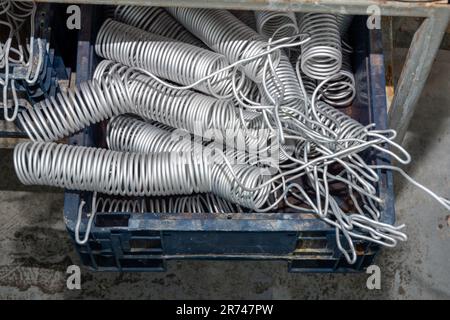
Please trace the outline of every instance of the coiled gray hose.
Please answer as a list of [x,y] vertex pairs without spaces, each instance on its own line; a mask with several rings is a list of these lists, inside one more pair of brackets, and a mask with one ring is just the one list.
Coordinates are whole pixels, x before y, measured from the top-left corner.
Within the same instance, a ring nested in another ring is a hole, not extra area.
[[100,122],[117,114],[121,114],[131,110],[132,104],[128,96],[125,88],[120,78],[115,76],[107,79],[95,80],[84,82],[77,88],[64,91],[37,104],[31,109],[25,109],[20,112],[18,116],[19,122],[24,129],[30,139],[36,141],[54,141],[76,132],[94,123]]
[[292,12],[263,11],[255,11],[256,24],[256,29],[259,33],[268,37],[274,36],[274,40],[282,38],[291,36],[298,32],[297,22],[295,14]]
[[95,205],[96,213],[113,213],[117,212],[134,213],[143,213],[147,212],[156,213],[207,213],[220,214],[227,213],[242,212],[241,208],[210,193],[205,194],[201,194],[185,196],[148,197],[142,198],[125,198],[113,197],[105,195],[99,196],[95,199]]
[[[265,83],[269,97],[263,87],[263,84],[259,84],[260,91],[262,92],[263,102],[270,104],[277,103],[283,106],[290,106],[296,108],[303,108],[305,99],[302,92],[296,73],[285,51],[280,53],[280,61],[273,71],[269,69],[266,77],[267,81]],[[255,11],[256,23],[256,27],[259,33],[266,39],[270,39],[274,40],[285,37],[289,37],[298,32],[296,17],[293,13],[283,12]]]
[[[95,48],[97,54],[104,58],[116,61],[128,66],[142,68],[159,77],[184,85],[189,85],[227,66],[228,62],[224,56],[192,45],[150,33],[134,27],[112,20],[108,19],[102,25],[97,36]],[[231,70],[221,72],[197,85],[196,89],[213,96],[223,98],[230,97],[232,93],[231,76]]]
[[146,31],[152,33],[183,42],[199,47],[206,47],[201,41],[194,36],[167,13],[163,8],[147,6],[127,6],[121,5],[116,7],[114,14],[114,19],[121,22]]
[[253,11],[245,10],[230,10],[230,14],[231,13],[235,16],[241,21],[252,29],[255,30],[256,30],[256,19]]
[[341,68],[342,63],[341,40],[338,26],[336,16],[332,14],[320,13],[307,13],[299,15],[299,27],[300,33],[307,33],[312,38],[301,46],[301,69],[308,77],[319,80],[323,80],[337,73]]
[[[165,152],[192,152],[196,154],[200,154],[205,153],[213,155],[215,150],[215,146],[211,144],[205,147],[197,142],[191,141],[190,136],[182,135],[180,140],[180,136],[172,133],[173,129],[156,126],[133,117],[127,116],[119,116],[112,119],[109,123],[107,129],[107,142],[110,149],[115,150],[144,153]],[[262,169],[244,163],[240,163],[240,159],[236,158],[230,159],[231,169],[226,165],[220,156],[217,156],[210,161],[212,185],[212,192],[222,198],[245,207],[254,209],[262,206],[269,196],[270,188],[266,187],[256,191],[248,191],[241,188],[237,185],[231,170],[234,171],[239,181],[249,189],[256,188],[268,178],[263,175]],[[239,163],[234,163],[235,159]]]
[[[216,52],[223,54],[231,62],[235,62],[239,60],[251,57],[264,52],[267,47],[266,41],[255,31],[242,22],[227,10],[188,8],[174,7],[165,9],[191,32],[204,42],[206,45]],[[262,82],[265,58],[259,58],[245,64],[243,68],[246,75],[255,82]],[[278,63],[279,59],[279,51],[276,51],[271,54],[275,67]]]
[[14,162],[16,173],[20,181],[24,184],[46,185],[76,190],[95,191],[107,194],[129,196],[156,196],[189,194],[211,191],[211,173],[208,159],[203,155],[197,155],[173,153],[163,153],[141,154],[123,152],[80,146],[73,146],[48,142],[25,142],[17,145],[14,151]]

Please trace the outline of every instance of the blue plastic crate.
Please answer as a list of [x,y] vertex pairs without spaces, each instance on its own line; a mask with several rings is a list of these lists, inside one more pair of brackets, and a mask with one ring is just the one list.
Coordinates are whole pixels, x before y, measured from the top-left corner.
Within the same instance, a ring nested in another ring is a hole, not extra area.
[[[95,218],[88,242],[83,247],[74,242],[83,264],[96,271],[166,271],[166,261],[175,259],[270,260],[283,260],[288,262],[290,272],[350,272],[363,270],[370,265],[379,250],[379,246],[360,240],[356,246],[358,258],[354,265],[349,265],[336,246],[334,229],[312,214],[291,213],[207,214],[181,214],[125,213],[98,213]],[[356,74],[357,88],[357,96],[349,114],[365,124],[375,122],[379,129],[386,129],[387,121],[384,70],[381,36],[380,30],[368,30],[365,25],[366,17],[354,17],[352,39],[354,44],[353,67]],[[78,59],[78,81],[85,81],[91,75],[96,58],[92,47],[97,26],[91,24],[80,32]],[[88,203],[93,193],[86,192],[66,191],[65,196],[64,215],[67,229],[73,239],[79,205],[82,198]],[[378,189],[380,197],[384,199],[385,207],[382,213],[382,221],[393,224],[395,219],[392,174],[386,171],[380,172],[381,177]],[[93,145],[102,146],[101,140],[102,132],[101,126],[93,126],[71,138],[71,143],[82,145]],[[83,18],[92,17],[92,6],[84,6]],[[389,160],[375,157],[374,161],[386,164]],[[81,230],[85,230],[87,222],[86,216],[82,221]],[[97,23],[98,19],[91,19]]]

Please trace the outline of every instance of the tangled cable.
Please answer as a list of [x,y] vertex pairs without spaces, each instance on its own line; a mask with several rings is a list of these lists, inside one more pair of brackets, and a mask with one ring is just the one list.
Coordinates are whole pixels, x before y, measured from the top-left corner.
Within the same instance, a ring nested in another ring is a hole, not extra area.
[[[292,13],[256,12],[256,31],[226,10],[180,8],[165,8],[188,32],[174,34],[160,24],[181,28],[171,20],[160,22],[155,15],[160,9],[139,9],[122,7],[116,10],[116,17],[122,21],[169,37],[163,37],[117,21],[107,20],[101,28],[96,41],[96,52],[105,59],[97,68],[92,81],[40,104],[35,110],[21,112],[18,117],[33,140],[54,140],[74,132],[90,124],[112,117],[107,127],[107,143],[110,150],[69,146],[39,142],[18,144],[14,156],[16,171],[21,181],[28,184],[45,184],[73,189],[96,191],[112,195],[140,196],[183,195],[202,192],[216,199],[202,200],[203,206],[190,198],[176,203],[198,212],[221,199],[230,210],[237,210],[236,205],[259,212],[269,212],[282,208],[314,214],[334,228],[337,246],[350,264],[357,260],[354,241],[363,240],[390,247],[407,238],[400,226],[385,224],[382,216],[384,201],[379,193],[380,170],[396,170],[450,210],[450,202],[413,180],[397,167],[375,162],[376,158],[391,158],[404,165],[411,161],[409,154],[394,141],[396,131],[376,129],[374,124],[363,125],[337,108],[349,106],[355,95],[355,82],[350,63],[351,48],[345,35],[352,18],[340,15],[307,13],[298,16],[298,27]],[[211,128],[227,135],[225,140],[195,141]],[[187,34],[196,36],[213,51],[193,45]],[[124,201],[124,209],[143,210],[140,203]],[[168,203],[155,201],[149,210],[156,211]],[[278,157],[275,163],[263,156],[264,151]],[[118,115],[132,112],[143,118]],[[239,130],[246,135],[241,141],[237,134]],[[229,138],[238,143],[230,144],[225,141]]]
[[[0,26],[6,27],[8,31],[6,40],[0,39],[0,86],[2,89],[2,101],[0,104],[3,108],[4,112],[4,119],[8,121],[14,121],[17,116],[20,105],[27,106],[27,102],[19,98],[17,92],[17,81],[22,81],[28,85],[33,85],[37,81],[43,65],[45,50],[41,39],[35,39],[35,26],[36,4],[33,2],[25,2],[6,0],[0,1]],[[27,20],[29,20],[30,27],[28,43],[24,43],[21,35],[26,24]],[[19,76],[13,73],[15,67],[21,67],[26,69],[25,73]],[[13,107],[11,116],[8,111],[11,106]]]

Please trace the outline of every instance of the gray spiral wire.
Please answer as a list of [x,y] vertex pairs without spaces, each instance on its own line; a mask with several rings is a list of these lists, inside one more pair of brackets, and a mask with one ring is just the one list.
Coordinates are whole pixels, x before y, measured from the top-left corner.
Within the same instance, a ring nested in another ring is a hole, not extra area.
[[350,60],[351,48],[343,49],[342,56],[342,65],[340,77],[336,77],[325,85],[321,91],[319,98],[320,99],[330,105],[337,108],[345,107],[349,106],[352,102],[356,95],[356,88],[355,79],[352,71],[351,64]]
[[94,191],[107,194],[127,196],[155,196],[188,194],[206,192],[211,191],[211,174],[209,162],[205,155],[165,153],[141,154],[115,151],[81,146],[73,146],[48,142],[25,142],[17,145],[14,150],[14,163],[17,176],[23,184],[45,185],[66,188],[72,190]]
[[90,125],[101,121],[111,117],[116,114],[120,114],[130,111],[131,107],[131,103],[121,79],[116,76],[109,76],[111,77],[84,82],[78,88],[72,89],[68,89],[57,94],[56,97],[51,97],[38,103],[31,109],[24,109],[18,115],[19,122],[30,139],[34,141],[54,141],[76,132]]
[[[179,140],[179,136],[173,135],[171,130],[166,128],[154,125],[130,116],[119,116],[114,118],[108,123],[107,132],[107,142],[110,149],[115,150],[143,153],[145,154],[149,153],[162,152],[168,153],[191,152],[195,154],[207,154],[214,155],[215,145],[203,146],[197,142],[192,142],[189,136],[183,135],[184,139]],[[224,199],[248,208],[253,209],[260,207],[266,202],[270,192],[270,186],[254,191],[248,191],[248,189],[255,189],[263,182],[267,179],[262,169],[257,167],[246,164],[236,159],[238,163],[232,163],[230,158],[230,167],[226,164],[221,156],[214,156],[209,163],[211,170],[211,191],[217,195]],[[241,184],[245,186],[245,188],[241,188]]]
[[100,196],[95,199],[94,206],[96,213],[112,213],[117,212],[138,213],[142,213],[147,212],[147,207],[146,203],[145,198],[135,199],[131,198],[121,198],[106,196]]
[[[245,24],[227,10],[190,8],[173,7],[165,9],[191,32],[200,39],[209,47],[216,52],[223,54],[231,63],[260,54],[266,50],[267,44],[263,37]],[[266,59],[262,57],[247,63],[242,67],[246,75],[255,82],[261,82],[263,77],[264,64]],[[275,67],[278,63],[279,59],[279,51],[276,51],[271,54]]]
[[[134,71],[120,64],[104,59],[97,67],[93,78],[106,79],[114,76],[122,78],[127,85],[127,91],[133,104],[133,109],[129,111],[135,113],[148,120],[153,120],[178,129],[183,129],[198,136],[201,136],[209,140],[213,139],[219,143],[224,142],[237,149],[256,148],[260,149],[267,145],[268,132],[262,132],[255,129],[244,130],[241,123],[236,115],[238,111],[229,100],[219,100],[191,90],[177,90],[166,87],[155,80],[147,76]],[[243,110],[244,121],[259,116],[259,113]],[[243,144],[237,144],[226,138],[231,137],[243,137]]]
[[[108,19],[103,24],[98,33],[95,46],[96,53],[101,57],[115,61],[131,67],[137,67],[146,70],[159,77],[184,85],[189,85],[208,76],[214,72],[227,66],[228,62],[224,56],[192,45],[154,34],[145,31],[113,20]],[[197,85],[195,89],[220,98],[232,97],[231,70],[227,70],[219,73]]]
[[118,5],[114,12],[114,19],[118,21],[146,31],[152,33],[177,40],[178,41],[187,43],[199,47],[205,47],[205,45],[181,25],[169,14],[162,8],[158,7],[144,6],[134,6]]
[[339,77],[333,79],[327,83],[322,90],[320,99],[337,108],[346,107],[351,104],[356,94],[355,81],[352,69],[351,57],[353,50],[348,43],[349,36],[348,31],[353,19],[352,15],[337,14],[336,17],[342,42],[342,64],[341,71],[347,72]]
[[342,63],[341,40],[338,26],[336,16],[332,14],[320,13],[306,13],[299,15],[299,27],[300,33],[305,33],[310,35],[311,39],[302,45],[300,58],[301,64],[301,70],[309,77],[318,80],[323,80],[337,73],[341,68]]
[[353,15],[341,14],[336,14],[337,24],[338,22],[338,27],[342,40],[344,41],[348,39],[348,31],[353,20]]
[[256,29],[260,34],[270,37],[274,36],[274,40],[286,37],[292,36],[296,33],[298,33],[297,22],[295,14],[292,12],[263,11],[255,11]]
[[135,213],[143,213],[147,212],[164,214],[165,213],[205,213],[222,214],[227,213],[242,212],[241,208],[210,193],[185,196],[178,196],[131,198],[115,197],[104,195],[97,196],[93,207],[97,213],[114,213],[118,212]]
[[230,14],[231,13],[235,16],[241,21],[252,29],[255,30],[256,30],[256,19],[253,11],[247,10],[230,10]]
[[[282,106],[293,106],[297,108],[302,108],[305,98],[303,95],[295,70],[285,52],[280,52],[280,60],[277,66],[272,70],[268,70],[265,85],[270,96],[269,97],[263,87],[263,84],[259,84],[260,91],[262,92],[263,101],[268,104],[271,104],[273,99]],[[256,23],[256,27],[258,31],[264,38],[274,40],[291,36],[299,31],[297,25],[296,16],[292,13],[286,12],[255,11]]]

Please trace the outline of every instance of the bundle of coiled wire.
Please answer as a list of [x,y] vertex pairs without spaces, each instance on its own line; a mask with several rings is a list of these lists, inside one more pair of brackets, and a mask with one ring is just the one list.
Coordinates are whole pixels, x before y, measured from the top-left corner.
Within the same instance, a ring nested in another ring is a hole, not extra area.
[[[182,133],[174,134],[172,128],[156,124],[148,123],[135,117],[123,116],[119,116],[112,119],[109,123],[107,129],[107,139],[108,147],[112,150],[142,153],[144,154],[159,153],[175,153],[192,152],[195,154],[204,154],[214,156],[215,151],[221,152],[215,148],[215,144],[210,144],[205,146],[192,140],[190,135],[186,135]],[[222,158],[231,154],[216,155],[213,159],[210,158],[209,162],[211,173],[211,191],[222,198],[241,205],[247,208],[257,209],[263,206],[269,196],[270,188],[266,187],[258,190],[249,192],[248,189],[257,188],[260,182],[265,180],[265,176],[261,176],[262,171],[257,167],[248,164],[240,158],[236,152],[232,152],[229,164],[223,162]],[[239,182],[235,182],[234,174]]]
[[146,6],[117,6],[114,12],[114,19],[118,21],[146,31],[155,34],[193,45],[199,47],[206,47],[203,43],[182,26],[167,13],[163,8]]
[[[400,226],[396,227],[382,222],[383,201],[377,193],[380,169],[397,170],[413,183],[427,192],[449,210],[450,202],[418,184],[397,167],[377,164],[363,158],[362,154],[376,153],[381,156],[389,156],[403,164],[409,163],[410,158],[407,152],[394,142],[395,130],[376,130],[373,124],[365,126],[334,107],[348,106],[354,95],[354,81],[348,58],[351,49],[342,40],[350,18],[327,14],[301,14],[296,27],[292,14],[255,13],[255,30],[226,10],[178,8],[167,8],[168,12],[194,36],[213,51],[173,39],[178,35],[165,38],[113,20],[107,20],[100,30],[96,44],[96,52],[106,59],[96,70],[93,82],[43,104],[41,111],[20,115],[30,136],[36,140],[54,140],[91,124],[122,113],[135,113],[146,119],[120,115],[109,121],[107,137],[109,150],[69,146],[40,142],[19,144],[15,151],[16,172],[23,183],[46,184],[119,195],[184,195],[201,192],[212,194],[218,199],[260,212],[269,212],[283,206],[299,212],[313,213],[335,228],[337,245],[350,264],[356,261],[355,240],[362,239],[390,247],[407,239]],[[280,161],[273,165],[262,159],[260,150],[246,153],[235,146],[206,141],[195,142],[195,137],[205,137],[203,130],[216,129],[223,131],[228,127],[232,128],[232,138],[237,127],[262,142],[277,140],[276,153]],[[152,15],[159,10],[123,8],[116,10],[118,20],[151,30],[159,26]],[[148,16],[148,26],[140,25],[137,16]],[[351,199],[352,207],[348,208],[342,204],[342,196]],[[270,133],[259,140],[259,129]],[[292,57],[299,52],[295,65],[291,65]],[[198,207],[188,205],[194,212]]]
[[102,195],[95,197],[95,201],[92,207],[96,209],[94,213],[142,213],[149,212],[162,214],[167,213],[175,214],[180,213],[208,213],[219,214],[241,212],[242,208],[218,197],[210,193],[185,196],[149,197],[138,198],[134,197],[113,197],[106,195]]
[[[176,19],[214,51],[222,54],[231,62],[235,62],[262,53],[267,48],[267,44],[261,36],[241,21],[227,10],[188,8],[175,7],[167,9]],[[243,66],[245,74],[251,79],[256,82],[262,82],[264,59],[260,58],[247,63]],[[273,56],[275,66],[279,59],[279,53],[274,51]]]
[[[155,75],[179,84],[189,85],[227,66],[227,62],[224,56],[192,45],[161,36],[112,20],[107,20],[99,31],[96,42],[96,53],[101,57],[119,62],[129,66],[142,68],[151,72]],[[220,98],[231,97],[231,73],[225,71],[219,73],[198,85],[196,89]]]

